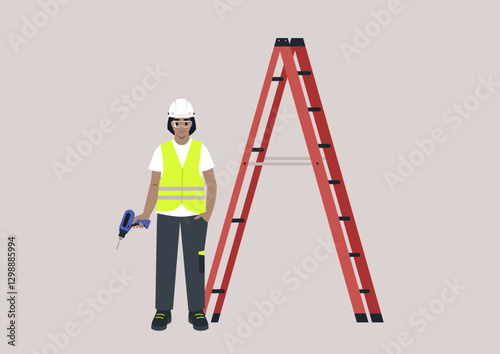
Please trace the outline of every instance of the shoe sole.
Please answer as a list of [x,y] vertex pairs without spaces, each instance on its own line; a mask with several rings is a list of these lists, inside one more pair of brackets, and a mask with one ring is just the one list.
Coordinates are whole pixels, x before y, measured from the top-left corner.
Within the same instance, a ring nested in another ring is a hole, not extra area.
[[151,326],[152,330],[159,331],[165,330],[166,329],[168,324],[171,323],[171,319],[170,317],[167,321],[167,323],[163,326],[155,326],[153,325]]
[[191,324],[193,324],[193,328],[196,330],[200,331],[207,330],[209,328],[208,324],[205,326],[195,326],[192,321],[190,317],[188,317],[188,322]]

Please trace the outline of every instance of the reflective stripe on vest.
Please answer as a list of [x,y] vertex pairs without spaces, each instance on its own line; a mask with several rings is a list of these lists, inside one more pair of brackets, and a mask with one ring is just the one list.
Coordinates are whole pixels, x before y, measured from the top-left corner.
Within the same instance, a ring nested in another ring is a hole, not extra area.
[[156,210],[161,212],[174,210],[182,204],[190,211],[196,213],[202,213],[206,211],[204,185],[204,181],[199,172],[199,166],[201,151],[201,142],[197,140],[192,139],[190,147],[183,168],[178,158],[171,140],[161,145],[163,160],[163,169],[162,176],[160,180]]

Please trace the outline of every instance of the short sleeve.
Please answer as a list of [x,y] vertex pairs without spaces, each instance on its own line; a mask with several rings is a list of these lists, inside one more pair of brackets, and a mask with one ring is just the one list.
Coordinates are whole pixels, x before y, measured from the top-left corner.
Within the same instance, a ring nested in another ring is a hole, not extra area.
[[214,167],[214,163],[212,159],[208,150],[204,144],[202,144],[200,156],[200,164],[199,168],[201,172],[203,172],[211,169]]
[[160,172],[162,172],[163,168],[163,158],[162,153],[161,146],[162,145],[158,146],[154,152],[153,156],[149,165],[149,169],[153,171]]

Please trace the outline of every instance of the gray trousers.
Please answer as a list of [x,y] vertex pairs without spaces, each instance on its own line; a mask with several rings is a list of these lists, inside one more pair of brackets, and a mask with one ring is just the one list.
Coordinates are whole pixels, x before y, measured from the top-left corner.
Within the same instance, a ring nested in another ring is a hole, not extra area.
[[[204,254],[206,235],[208,223],[202,218],[194,220],[195,216],[179,217],[157,214],[157,233],[156,268],[156,310],[169,310],[173,309],[174,294],[179,234],[179,228],[180,226],[182,237],[182,244],[189,312],[205,309],[205,270],[204,268],[205,258]],[[198,253],[203,250],[203,254]]]

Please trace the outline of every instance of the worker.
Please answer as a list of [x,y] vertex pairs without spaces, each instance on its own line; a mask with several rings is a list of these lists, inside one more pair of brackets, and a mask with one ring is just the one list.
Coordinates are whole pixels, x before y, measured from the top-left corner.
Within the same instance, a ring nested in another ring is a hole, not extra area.
[[[156,312],[151,325],[153,330],[164,330],[171,321],[173,305],[179,234],[179,227],[182,235],[182,244],[188,303],[188,320],[195,330],[208,330],[208,323],[205,314],[205,243],[208,223],[213,211],[216,197],[217,187],[213,169],[214,165],[208,150],[201,142],[190,137],[196,130],[195,112],[190,102],[182,98],[174,100],[169,109],[167,127],[168,131],[174,134],[174,138],[157,147],[150,163],[149,168],[152,172],[149,188],[143,213],[135,217],[133,221],[149,218],[156,204],[157,222],[156,271],[156,298],[155,302]],[[140,224],[133,227],[144,227]],[[205,182],[207,189],[205,196]]]

